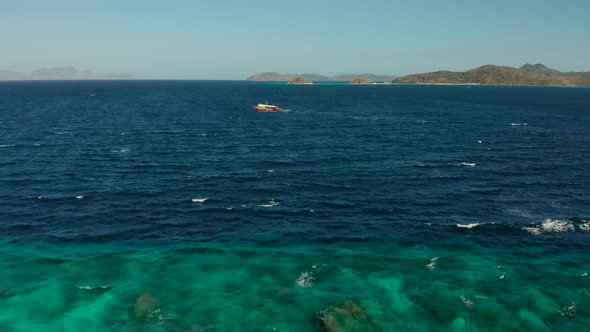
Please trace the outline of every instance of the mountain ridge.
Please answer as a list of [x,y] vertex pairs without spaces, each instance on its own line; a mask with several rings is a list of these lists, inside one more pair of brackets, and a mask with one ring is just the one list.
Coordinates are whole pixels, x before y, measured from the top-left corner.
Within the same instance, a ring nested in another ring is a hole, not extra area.
[[250,76],[245,80],[254,81],[281,82],[287,82],[299,78],[312,81],[323,81],[327,82],[334,81],[351,81],[355,79],[359,79],[375,81],[380,81],[389,82],[396,78],[396,76],[368,74],[342,74],[334,76],[328,76],[313,74],[283,74],[276,72],[262,72],[264,73],[255,74]]
[[590,86],[590,72],[575,72],[563,73],[557,70],[547,67],[542,64],[526,64],[519,68],[516,68],[507,66],[485,65],[465,71],[439,71],[415,74],[404,76],[393,80],[394,83],[437,84],[471,84],[494,85],[528,85],[551,86]]

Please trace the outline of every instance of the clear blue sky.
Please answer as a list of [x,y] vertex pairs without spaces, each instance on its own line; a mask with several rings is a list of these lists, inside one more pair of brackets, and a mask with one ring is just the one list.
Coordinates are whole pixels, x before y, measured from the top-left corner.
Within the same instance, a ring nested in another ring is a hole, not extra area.
[[12,0],[0,0],[0,70],[30,71],[38,68],[70,65],[99,72],[118,72],[135,73],[139,78],[241,79],[258,72],[314,73],[330,75],[342,73],[370,73],[399,75],[440,69],[465,70],[484,64],[519,66],[526,62],[541,62],[561,70],[590,70],[590,1],[586,0],[496,0],[492,1],[434,0],[323,0],[233,0]]

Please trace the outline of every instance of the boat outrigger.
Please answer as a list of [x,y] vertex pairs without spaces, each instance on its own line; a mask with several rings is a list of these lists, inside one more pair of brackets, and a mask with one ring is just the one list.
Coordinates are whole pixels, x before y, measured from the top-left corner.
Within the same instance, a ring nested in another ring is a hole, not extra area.
[[260,102],[257,106],[253,106],[252,109],[253,110],[257,112],[279,112],[281,111],[280,107],[274,105],[266,104],[260,104]]

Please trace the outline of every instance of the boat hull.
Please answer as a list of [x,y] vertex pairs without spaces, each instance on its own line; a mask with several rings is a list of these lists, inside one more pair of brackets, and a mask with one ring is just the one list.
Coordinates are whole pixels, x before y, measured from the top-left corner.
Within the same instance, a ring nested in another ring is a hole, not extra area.
[[279,112],[281,111],[279,107],[260,107],[255,106],[251,108],[253,109],[252,110],[256,112]]

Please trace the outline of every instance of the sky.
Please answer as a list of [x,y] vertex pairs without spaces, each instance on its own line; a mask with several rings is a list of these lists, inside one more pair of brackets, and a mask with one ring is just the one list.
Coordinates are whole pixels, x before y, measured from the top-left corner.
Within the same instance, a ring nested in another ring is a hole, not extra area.
[[551,0],[496,0],[492,1],[436,0],[233,0],[0,0],[0,69],[27,72],[41,68],[69,66],[101,73],[133,73],[139,78],[197,79],[243,79],[254,73],[273,71],[284,73],[311,73],[329,75],[349,73],[366,73],[400,75],[438,70],[466,70],[485,64],[494,64],[518,67],[525,63],[540,63],[564,71],[590,71],[590,0],[555,1]]

